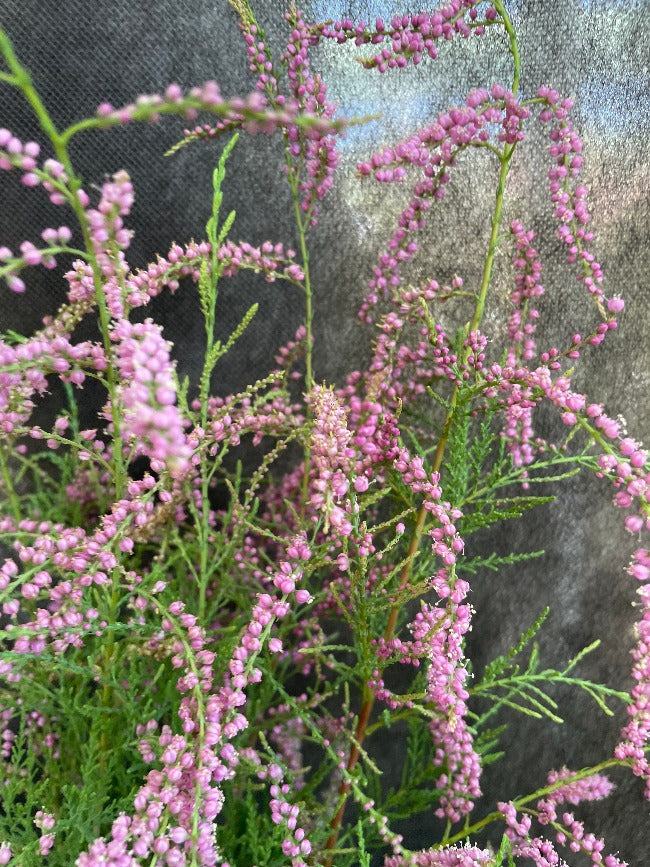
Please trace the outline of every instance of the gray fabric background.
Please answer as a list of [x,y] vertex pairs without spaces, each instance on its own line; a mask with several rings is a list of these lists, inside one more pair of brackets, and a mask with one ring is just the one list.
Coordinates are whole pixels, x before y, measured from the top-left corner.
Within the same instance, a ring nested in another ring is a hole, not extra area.
[[[574,121],[585,142],[584,176],[597,236],[594,249],[604,268],[608,294],[621,293],[628,303],[619,330],[581,360],[575,383],[614,414],[624,414],[630,435],[648,439],[648,280],[650,84],[647,1],[509,0],[508,6],[520,38],[524,96],[546,83],[577,100]],[[382,77],[357,66],[354,47],[321,46],[313,56],[344,116],[381,112],[382,120],[350,132],[343,146],[337,186],[326,202],[312,245],[316,316],[315,377],[335,382],[364,359],[369,340],[355,320],[372,266],[408,193],[356,177],[355,164],[381,145],[399,140],[473,87],[511,79],[504,40],[493,32],[481,39],[443,44],[438,61]],[[224,0],[0,0],[0,19],[60,127],[94,112],[101,100],[123,105],[140,92],[157,92],[172,80],[186,87],[215,77],[226,96],[245,93],[252,87],[234,14]],[[474,581],[475,624],[469,647],[478,671],[496,653],[508,648],[548,602],[554,607],[540,642],[549,664],[560,665],[593,639],[603,638],[602,650],[582,671],[617,685],[630,666],[634,587],[623,571],[634,545],[604,483],[587,477],[565,483],[560,508],[542,510],[503,530],[496,543],[502,551],[546,547],[547,556],[521,568],[481,576]],[[137,190],[131,222],[137,233],[128,257],[133,266],[142,266],[172,242],[202,237],[210,201],[210,177],[220,146],[198,143],[167,159],[161,156],[180,136],[182,122],[168,118],[161,125],[92,132],[79,137],[73,149],[76,166],[91,186],[121,167],[128,169]],[[584,699],[566,695],[561,709],[570,724],[560,729],[521,718],[511,727],[508,743],[515,761],[488,769],[484,785],[490,804],[541,786],[550,767],[580,767],[611,753],[623,718],[607,722]],[[527,140],[513,169],[506,213],[538,231],[545,268],[539,345],[564,344],[571,333],[594,321],[591,308],[563,260],[546,194],[545,131]],[[480,278],[494,188],[495,167],[475,153],[454,172],[446,201],[436,209],[411,275],[445,280],[458,273],[471,285]],[[237,208],[234,239],[294,241],[277,139],[243,136],[230,161],[225,206]],[[223,394],[266,372],[274,349],[294,334],[301,304],[293,288],[244,276],[222,284],[219,331],[227,334],[254,300],[261,301],[254,327],[216,386]],[[595,817],[590,829],[606,833],[610,847],[638,867],[648,863],[648,814],[640,782],[627,775],[609,804],[582,811]],[[36,241],[42,227],[64,223],[63,213],[9,175],[0,178],[0,240],[15,249],[24,238]],[[203,328],[192,287],[182,287],[175,297],[156,298],[151,310],[174,343],[180,373],[198,379]],[[31,331],[45,312],[54,312],[65,293],[60,273],[31,269],[22,298],[0,286],[0,327]],[[310,2],[303,3],[307,20],[349,16],[367,19],[420,8],[384,2]],[[5,85],[0,86],[0,123],[22,138],[40,138],[22,98]],[[510,272],[505,254],[496,262],[496,290],[485,320],[497,346],[505,333]],[[284,45],[283,2],[253,3],[275,49]],[[409,830],[407,845],[430,844],[435,825],[420,818]],[[385,749],[387,767],[397,763],[392,741]]]

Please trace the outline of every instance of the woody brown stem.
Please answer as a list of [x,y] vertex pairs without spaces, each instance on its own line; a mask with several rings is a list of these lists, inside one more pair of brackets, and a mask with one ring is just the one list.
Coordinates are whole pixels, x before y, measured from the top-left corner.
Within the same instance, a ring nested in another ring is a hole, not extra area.
[[[346,769],[349,775],[357,764],[374,704],[374,696],[371,692],[362,703]],[[425,524],[427,512],[423,504],[419,511],[403,567],[400,574],[398,592],[404,591],[410,580],[413,561],[418,550]],[[327,841],[326,848],[330,853],[324,862],[324,867],[333,867],[333,849],[337,842],[351,783],[343,779],[339,791],[340,805],[330,824],[332,831]],[[433,461],[432,472],[438,472],[442,462],[456,402],[456,391],[454,391],[450,409],[447,415]],[[392,606],[384,633],[384,639],[387,643],[392,637],[396,626],[400,608],[396,601]]]

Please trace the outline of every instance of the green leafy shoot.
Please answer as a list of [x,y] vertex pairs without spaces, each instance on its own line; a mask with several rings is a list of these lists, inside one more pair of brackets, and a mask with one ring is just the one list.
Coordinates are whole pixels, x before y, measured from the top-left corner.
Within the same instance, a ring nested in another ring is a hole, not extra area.
[[508,729],[506,724],[482,731],[475,737],[474,746],[477,752],[481,757],[481,762],[484,767],[501,759],[505,755],[505,751],[499,750],[498,748],[501,735]]
[[451,424],[448,435],[447,448],[446,473],[444,479],[444,486],[445,498],[454,504],[462,502],[465,498],[470,480],[470,464],[468,460],[468,442],[470,430],[471,414],[471,405],[465,398],[461,388],[451,418]]
[[359,848],[358,853],[358,863],[359,867],[371,867],[370,856],[365,847],[364,828],[361,820],[359,820],[356,827],[357,831],[358,844]]
[[488,569],[496,572],[500,571],[501,567],[527,561],[541,557],[545,554],[545,550],[538,550],[528,552],[516,553],[500,556],[495,553],[493,553],[485,557],[480,556],[462,561],[461,571],[473,574],[477,573],[481,569]]
[[[614,716],[607,700],[614,698],[626,702],[630,701],[628,694],[594,682],[571,676],[570,673],[580,660],[597,648],[601,642],[596,641],[579,652],[562,670],[550,669],[539,670],[539,659],[537,646],[533,645],[529,660],[524,670],[508,658],[500,658],[493,667],[471,691],[472,696],[488,699],[492,704],[488,711],[480,716],[477,725],[481,725],[502,707],[507,707],[537,719],[546,718],[558,724],[564,722],[558,713],[558,703],[546,692],[551,686],[560,685],[578,688],[591,697],[605,715]],[[521,638],[525,645],[530,639],[530,632],[538,627],[539,621]]]
[[254,303],[248,310],[238,325],[228,338],[224,345],[218,340],[214,342],[206,356],[206,359],[200,381],[200,387],[201,403],[206,398],[210,387],[210,378],[217,363],[222,357],[226,355],[238,339],[241,337],[248,327],[259,309],[259,303]]
[[225,168],[226,162],[238,139],[238,133],[235,133],[221,153],[218,164],[213,173],[213,195],[211,215],[206,224],[206,232],[207,238],[211,245],[211,263],[209,269],[206,261],[202,263],[198,288],[201,308],[204,318],[209,352],[212,346],[214,330],[218,282],[223,266],[219,265],[218,254],[219,248],[227,235],[235,219],[235,212],[231,211],[220,230],[218,229],[220,208],[223,200],[222,186],[226,172]]
[[471,513],[465,515],[459,523],[461,535],[467,536],[478,530],[489,526],[497,522],[521,517],[526,512],[538,506],[554,502],[555,496],[519,496],[507,498],[493,499],[489,496],[479,502]]
[[504,832],[499,849],[496,855],[495,867],[516,867],[513,857],[511,842],[507,835]]

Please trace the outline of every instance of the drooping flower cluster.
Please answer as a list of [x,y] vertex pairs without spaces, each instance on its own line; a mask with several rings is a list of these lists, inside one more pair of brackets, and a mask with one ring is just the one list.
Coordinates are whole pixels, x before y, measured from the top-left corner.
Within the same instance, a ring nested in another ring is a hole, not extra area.
[[529,305],[544,294],[544,288],[541,282],[541,263],[538,252],[532,245],[535,236],[534,232],[525,230],[521,221],[513,221],[510,227],[511,232],[515,239],[516,256],[513,263],[515,270],[515,286],[510,298],[514,307],[508,327],[508,336],[512,343],[507,362],[513,366],[519,356],[523,361],[530,361],[535,355],[535,342],[533,337],[539,312],[536,308]]
[[[304,130],[295,125],[287,126],[288,151],[292,158],[304,163],[303,176],[298,185],[302,196],[300,207],[306,213],[308,222],[315,226],[317,203],[322,200],[332,185],[334,172],[338,164],[338,155],[336,149],[336,137],[317,130]],[[285,54],[280,58],[286,61],[288,79],[293,97],[304,112],[331,120],[334,116],[336,107],[327,100],[327,85],[318,73],[312,73],[310,69],[309,49],[318,43],[318,34],[309,28],[300,10],[293,10],[284,15],[292,29]]]
[[366,321],[371,321],[370,308],[377,304],[380,297],[386,298],[401,282],[403,265],[413,258],[419,247],[412,235],[426,226],[426,215],[434,201],[443,198],[458,154],[469,147],[485,144],[490,138],[490,126],[495,125],[501,128],[496,139],[510,145],[523,139],[522,122],[530,116],[530,110],[502,85],[494,84],[490,90],[478,89],[468,95],[465,105],[440,114],[435,122],[399,144],[374,154],[371,160],[358,164],[358,170],[363,175],[372,175],[380,182],[403,181],[408,177],[407,167],[416,167],[422,176],[414,186],[412,199],[400,215],[397,227],[389,241],[387,250],[381,255],[370,283],[370,291],[359,314]]
[[593,239],[593,233],[586,228],[591,218],[586,203],[586,186],[576,183],[583,163],[582,153],[583,145],[569,118],[569,112],[574,102],[567,98],[560,100],[558,92],[544,87],[539,89],[538,95],[547,102],[540,114],[540,121],[545,122],[554,122],[551,127],[549,153],[555,164],[548,174],[551,199],[555,207],[554,214],[560,225],[557,231],[558,237],[568,248],[568,262],[580,264],[578,278],[585,286],[602,312],[602,302],[604,298],[602,269],[591,252],[586,247]]

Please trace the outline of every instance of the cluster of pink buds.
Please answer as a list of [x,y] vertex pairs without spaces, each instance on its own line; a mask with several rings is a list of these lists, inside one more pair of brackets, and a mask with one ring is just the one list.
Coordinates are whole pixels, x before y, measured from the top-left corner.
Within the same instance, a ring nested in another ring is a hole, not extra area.
[[[290,370],[299,357],[303,355],[306,347],[307,339],[307,332],[305,326],[301,325],[297,329],[293,340],[289,341],[279,349],[274,359],[280,370]],[[293,370],[289,374],[290,379],[298,379],[302,376],[299,371]]]
[[483,865],[490,867],[494,862],[494,855],[489,849],[481,849],[467,844],[463,846],[448,846],[438,849],[425,850],[409,854],[407,858],[399,855],[386,857],[383,867],[479,867]]
[[[165,287],[174,292],[178,289],[182,278],[187,276],[197,283],[200,278],[202,264],[211,262],[211,245],[208,241],[198,242],[191,241],[185,246],[173,245],[166,257],[159,256],[155,263],[150,263],[145,271],[132,272],[126,275],[124,281],[127,307],[132,308],[145,306],[151,298],[157,297]],[[275,244],[267,242],[258,247],[243,242],[239,244],[227,240],[218,250],[217,259],[223,276],[231,277],[243,270],[250,270],[263,275],[267,282],[283,279],[300,284],[304,278],[302,270],[295,260],[295,250],[285,249],[281,243]]]
[[[317,137],[340,133],[346,126],[346,120],[330,119],[320,114],[310,114],[303,111],[299,102],[276,97],[275,108],[257,89],[243,99],[236,98],[226,102],[210,104],[192,96],[188,107],[179,112],[190,118],[195,118],[199,111],[210,111],[221,115],[222,119],[213,125],[207,124],[199,125],[183,130],[187,140],[198,139],[211,139],[226,131],[241,128],[252,134],[260,133],[270,134],[291,126],[305,127],[309,134]],[[115,115],[109,116],[112,123],[119,123],[123,122]],[[149,110],[150,117],[156,118],[156,110]]]
[[[208,404],[209,431],[210,451],[213,455],[217,452],[219,444],[226,442],[234,446],[239,444],[244,434],[253,434],[252,445],[259,445],[267,434],[277,436],[300,427],[304,420],[300,405],[289,403],[284,394],[269,395],[266,399],[255,399],[255,395],[246,393],[230,395],[225,398],[210,398]],[[197,410],[201,407],[199,400],[192,402],[192,409]]]
[[[330,525],[338,536],[349,536],[352,532],[349,500],[345,499],[350,487],[351,459],[356,455],[350,444],[352,435],[347,426],[345,410],[332,391],[317,385],[312,390],[310,398],[314,419],[311,437],[311,450],[314,478],[311,483],[312,493],[310,503],[324,516],[326,532]],[[366,477],[358,477],[356,487],[360,490],[367,488],[368,483]]]
[[[467,38],[473,32],[478,36],[484,32],[484,23],[477,22],[479,0],[452,0],[448,4],[435,12],[395,16],[388,22],[379,17],[372,28],[362,21],[355,25],[351,19],[345,18],[332,24],[322,25],[320,29],[323,37],[336,40],[339,44],[352,39],[357,46],[369,44],[376,45],[386,42],[389,46],[361,62],[367,68],[375,68],[380,72],[403,67],[411,62],[416,66],[425,55],[434,60],[438,54],[436,43],[439,39],[450,40],[457,34]],[[485,14],[486,22],[496,19],[496,11],[490,5]]]
[[[0,170],[8,170],[16,169],[23,172],[21,179],[23,184],[28,187],[35,187],[41,184],[48,193],[51,202],[56,205],[62,205],[72,197],[67,186],[69,179],[63,165],[57,160],[50,158],[44,161],[42,168],[38,167],[37,161],[40,151],[39,145],[33,141],[23,142],[6,129],[2,128],[0,132]],[[84,208],[88,203],[88,198],[84,190],[78,190],[77,195],[79,201]]]
[[[86,215],[90,231],[90,238],[98,265],[103,275],[109,278],[119,275],[123,276],[127,269],[121,252],[129,246],[132,232],[124,227],[123,218],[130,213],[133,202],[133,187],[126,171],[120,171],[114,175],[111,181],[105,183],[102,187],[101,199],[96,209],[87,209]],[[111,310],[113,316],[119,316],[121,312],[119,303],[112,305],[118,308]]]
[[[211,867],[217,863],[212,824],[224,804],[220,784],[228,775],[228,761],[236,762],[236,752],[226,743],[220,758],[214,753],[222,738],[216,694],[211,695],[214,653],[205,648],[205,630],[197,624],[197,617],[186,612],[184,602],[177,600],[168,605],[162,620],[162,634],[171,638],[172,666],[182,671],[176,686],[184,696],[178,712],[183,733],[175,735],[168,726],[163,726],[158,737],[150,742],[158,726],[155,720],[137,728],[140,738],[139,749],[145,761],[154,761],[158,753],[161,767],[150,771],[134,799],[135,816],[120,815],[114,822],[108,840],[98,838],[77,861],[78,867],[95,867],[111,859],[117,862],[131,863],[134,857],[164,856],[164,863],[173,867],[185,866],[189,851],[199,859],[197,863]],[[206,725],[204,733],[197,720],[198,714],[204,718]]]
[[[291,773],[293,785],[296,791],[304,787],[305,783],[304,774],[304,762],[302,752],[303,737],[307,730],[304,720],[298,717],[286,716],[290,709],[288,705],[283,704],[268,709],[269,718],[279,717],[278,721],[271,731],[270,738],[281,756],[284,763]],[[296,699],[300,702],[307,702],[307,695],[303,694]]]
[[[264,34],[253,21],[246,16],[241,16],[239,22],[246,48],[249,64],[249,70],[257,76],[256,89],[273,97],[278,94],[278,83],[274,73],[273,64],[270,59],[264,39]],[[283,97],[278,97],[281,103]]]
[[11,435],[30,418],[34,405],[32,398],[35,393],[44,394],[47,390],[47,375],[55,373],[63,380],[80,386],[85,380],[85,367],[102,372],[106,367],[104,348],[90,340],[73,344],[66,334],[47,333],[43,331],[26,341],[15,346],[0,341],[0,434]]
[[546,778],[549,787],[567,779],[566,784],[555,789],[536,804],[539,812],[538,820],[542,824],[548,824],[555,821],[557,817],[557,807],[565,802],[574,805],[587,801],[601,800],[609,796],[614,788],[613,784],[606,775],[596,774],[580,779],[572,779],[576,774],[565,767],[557,771],[551,770]]
[[[85,635],[100,633],[107,623],[98,620],[98,611],[89,605],[86,596],[89,588],[106,586],[109,582],[108,573],[119,564],[113,546],[126,555],[134,548],[133,531],[146,525],[154,515],[154,503],[150,491],[156,485],[153,477],[147,474],[142,481],[131,481],[128,486],[128,497],[113,504],[111,512],[103,516],[99,527],[91,535],[79,527],[65,527],[45,521],[38,522],[24,519],[14,526],[8,518],[0,526],[0,532],[10,530],[18,535],[14,547],[24,571],[19,574],[16,562],[8,558],[0,568],[0,592],[12,585],[22,596],[22,605],[17,594],[3,604],[3,614],[13,621],[6,628],[10,632],[21,626],[13,644],[13,651],[18,654],[42,654],[47,648],[60,655],[72,646],[81,648]],[[170,496],[167,491],[160,493],[161,501]],[[51,577],[53,572],[63,577],[56,581]],[[41,603],[45,595],[49,598],[47,607]]]
[[432,584],[440,599],[449,599],[457,605],[464,599],[469,589],[468,582],[456,578],[452,571],[458,556],[464,549],[464,543],[454,523],[462,517],[462,512],[447,502],[443,502],[439,474],[431,473],[428,477],[421,457],[410,457],[407,449],[402,448],[394,462],[394,467],[401,475],[404,481],[415,493],[424,495],[423,508],[436,519],[438,525],[431,530],[432,550],[442,562],[442,568],[432,580]]
[[500,802],[497,807],[503,816],[506,823],[506,834],[510,840],[512,849],[515,856],[530,858],[534,863],[544,865],[559,865],[561,862],[552,842],[540,837],[531,838],[530,831],[532,821],[530,815],[525,815],[518,821],[516,807],[511,803]]
[[120,389],[120,399],[124,409],[124,433],[133,440],[139,453],[147,455],[152,460],[152,469],[158,471],[166,467],[173,476],[180,476],[188,469],[191,453],[184,434],[181,414],[175,405],[176,393],[172,364],[170,358],[170,345],[162,336],[161,328],[148,319],[143,323],[131,323],[124,318],[118,322],[111,333],[112,340],[116,343],[117,364],[122,378]]
[[[306,113],[332,120],[337,107],[327,100],[327,87],[321,76],[310,72],[309,48],[318,43],[318,37],[307,25],[300,10],[293,10],[285,15],[292,29],[286,51],[282,58],[287,64],[288,77],[293,97]],[[332,186],[334,172],[338,164],[335,136],[312,130],[303,131],[295,124],[287,128],[288,151],[294,159],[304,159],[304,175],[299,184],[302,195],[301,208],[308,216],[311,224],[315,224],[315,211],[317,202],[323,198]]]
[[538,252],[532,245],[535,236],[533,231],[527,232],[520,221],[512,221],[510,229],[515,241],[516,256],[513,263],[515,271],[515,286],[511,296],[514,309],[509,321],[508,334],[511,344],[508,359],[508,363],[514,366],[517,362],[519,356],[525,361],[530,361],[535,355],[535,346],[534,335],[539,312],[536,308],[529,306],[545,293],[541,280],[541,263]]
[[48,246],[44,248],[39,248],[29,241],[25,241],[20,244],[20,256],[14,256],[11,250],[6,246],[0,247],[0,263],[5,262],[5,266],[0,264],[0,274],[6,281],[8,288],[17,293],[25,292],[25,282],[18,276],[23,267],[31,267],[40,265],[47,269],[53,269],[57,263],[54,253],[66,248],[72,236],[71,230],[66,226],[62,226],[57,229],[49,227],[41,231],[41,237]]
[[[551,199],[555,207],[555,216],[560,224],[557,231],[558,236],[567,247],[569,262],[581,265],[578,277],[594,299],[601,312],[605,317],[602,269],[587,246],[593,239],[593,234],[587,227],[591,217],[586,204],[587,188],[577,182],[583,162],[582,151],[583,145],[568,116],[573,103],[570,99],[560,100],[558,92],[542,86],[537,93],[544,100],[545,106],[539,116],[542,122],[554,122],[551,128],[549,153],[555,163],[548,173]],[[623,307],[620,299],[610,299],[609,312],[614,314]]]
[[34,820],[34,825],[42,832],[38,842],[39,852],[42,857],[46,857],[55,842],[55,834],[51,833],[55,825],[55,819],[54,815],[43,810],[38,810],[35,815]]
[[411,625],[414,639],[426,644],[429,665],[427,671],[427,697],[438,714],[429,725],[435,747],[434,764],[443,770],[435,785],[440,791],[440,805],[435,815],[456,822],[473,809],[473,799],[480,796],[481,761],[473,747],[473,738],[466,721],[468,693],[465,684],[468,674],[463,662],[463,638],[470,628],[471,612],[468,605],[452,606],[451,611],[424,604]]
[[[533,837],[530,833],[532,822],[531,816],[525,814],[518,819],[516,807],[512,802],[500,802],[498,808],[506,822],[506,833],[511,842],[513,854],[517,857],[527,858],[540,865],[559,865],[564,863],[556,850],[553,842],[542,837]],[[568,847],[572,852],[584,852],[590,859],[592,863],[609,867],[627,867],[627,863],[612,855],[603,856],[604,842],[590,833],[585,833],[584,824],[576,820],[572,813],[566,812],[561,815],[562,830],[556,832],[556,841],[559,845]],[[540,821],[544,824],[554,812],[548,813],[544,802],[541,803],[542,814]]]
[[310,854],[312,848],[304,829],[298,825],[299,809],[297,805],[291,804],[287,798],[291,791],[291,787],[284,779],[284,773],[281,767],[275,762],[257,772],[261,779],[268,779],[271,783],[269,791],[271,796],[270,805],[272,823],[286,827],[289,834],[282,843],[282,850],[284,855],[291,858],[292,867],[308,867],[302,857]]
[[265,242],[260,249],[243,241],[238,245],[228,240],[219,251],[217,260],[226,262],[223,272],[224,276],[231,276],[244,268],[263,273],[267,282],[273,282],[278,274],[296,283],[301,283],[305,277],[299,265],[293,261],[296,253],[292,250],[284,251],[283,245],[279,243],[274,245],[270,242]]
[[634,554],[629,570],[630,574],[642,584],[637,591],[640,598],[641,618],[636,625],[637,645],[632,651],[634,663],[632,674],[635,683],[631,691],[632,703],[627,707],[628,721],[621,733],[622,740],[614,752],[617,758],[631,760],[634,773],[645,781],[645,790],[646,798],[650,799],[650,764],[647,753],[647,746],[650,739],[650,552],[644,548],[639,548]]
[[117,108],[106,102],[102,103],[97,110],[97,116],[101,121],[102,126],[128,123],[135,120],[157,122],[162,114],[179,114],[190,119],[194,119],[201,110],[221,115],[225,123],[256,121],[258,113],[263,112],[267,105],[266,101],[259,92],[253,92],[245,98],[224,99],[217,83],[211,80],[198,87],[193,87],[185,94],[179,85],[173,83],[168,86],[163,94],[142,95],[133,103]]
[[498,140],[511,145],[523,139],[522,123],[529,115],[529,111],[514,95],[498,84],[493,84],[490,90],[478,89],[469,93],[465,105],[442,113],[433,123],[394,147],[389,147],[373,155],[370,160],[359,164],[358,171],[363,175],[373,175],[377,181],[389,182],[405,180],[409,166],[417,168],[422,176],[414,186],[412,199],[399,217],[397,228],[389,241],[388,248],[381,256],[370,283],[370,291],[360,312],[360,318],[370,322],[370,307],[377,303],[381,294],[386,298],[390,290],[401,283],[401,267],[417,253],[418,245],[411,236],[426,225],[426,214],[431,206],[431,199],[442,199],[445,194],[445,186],[450,179],[449,171],[455,164],[455,158],[465,148],[486,143],[490,137],[490,125],[499,125]]

